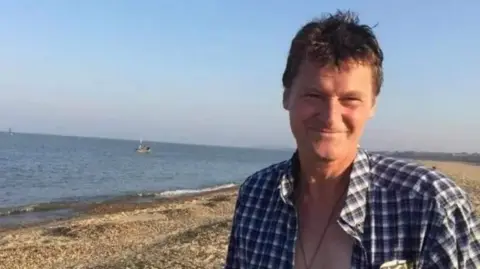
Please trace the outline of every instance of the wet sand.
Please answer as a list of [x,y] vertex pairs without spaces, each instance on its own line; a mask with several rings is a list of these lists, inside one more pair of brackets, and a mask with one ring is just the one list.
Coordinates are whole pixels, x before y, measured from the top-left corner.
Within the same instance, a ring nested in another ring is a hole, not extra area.
[[[0,268],[10,269],[19,268],[25,269],[76,268],[102,269],[125,268],[221,268],[224,262],[237,188],[231,188],[197,195],[181,197],[138,204],[134,203],[116,202],[92,206],[85,209],[82,216],[73,219],[45,224],[38,224],[26,227],[0,231]],[[435,166],[440,170],[455,177],[457,181],[470,195],[478,213],[480,210],[480,167],[461,163],[420,161],[429,166]]]

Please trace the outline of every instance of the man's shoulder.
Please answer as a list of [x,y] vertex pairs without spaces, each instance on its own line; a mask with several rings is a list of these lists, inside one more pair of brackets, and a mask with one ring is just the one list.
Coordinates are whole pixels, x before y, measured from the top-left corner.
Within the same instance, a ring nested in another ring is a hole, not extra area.
[[274,191],[278,186],[280,178],[287,173],[290,166],[290,160],[285,160],[280,162],[274,163],[261,169],[256,171],[247,177],[244,181],[240,186],[239,191],[239,196],[254,196],[259,197],[262,193]]
[[455,203],[461,203],[468,202],[468,196],[464,190],[449,176],[435,169],[428,167],[417,162],[378,154],[370,154],[372,183],[380,187],[406,193],[413,195],[431,198],[436,200],[440,206],[444,206],[451,205]]

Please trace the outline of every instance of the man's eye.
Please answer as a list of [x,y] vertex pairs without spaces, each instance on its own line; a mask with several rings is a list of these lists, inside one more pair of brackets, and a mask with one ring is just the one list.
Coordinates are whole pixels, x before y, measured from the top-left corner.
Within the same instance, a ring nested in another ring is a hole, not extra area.
[[345,106],[355,107],[361,104],[362,100],[361,99],[352,97],[353,98],[346,98],[342,99],[341,103],[342,102]]

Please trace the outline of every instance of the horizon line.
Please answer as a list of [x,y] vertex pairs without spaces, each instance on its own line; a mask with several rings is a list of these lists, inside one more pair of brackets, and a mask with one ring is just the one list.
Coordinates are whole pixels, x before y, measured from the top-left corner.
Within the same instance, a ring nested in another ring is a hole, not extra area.
[[[193,143],[191,142],[187,143],[171,141],[163,141],[157,140],[141,139],[144,141],[156,143],[160,143],[182,145],[198,146],[217,147],[229,148],[250,149],[274,150],[279,151],[294,151],[296,147],[283,146],[285,147],[278,146],[271,146],[267,145],[261,146],[248,145],[240,146],[231,145],[211,144]],[[89,135],[78,135],[62,134],[52,133],[30,132],[17,132],[11,131],[15,134],[35,135],[52,136],[67,137],[76,138],[99,139],[111,140],[126,141],[139,141],[140,139],[136,140],[136,139],[116,137],[108,137]],[[422,150],[369,150],[365,148],[360,145],[360,147],[372,152],[387,152],[391,153],[398,152],[404,152],[427,153],[438,153],[459,154],[463,153],[474,154],[478,154],[478,152],[467,152],[465,151],[447,152],[440,151]],[[8,134],[8,131],[0,131],[0,133]]]

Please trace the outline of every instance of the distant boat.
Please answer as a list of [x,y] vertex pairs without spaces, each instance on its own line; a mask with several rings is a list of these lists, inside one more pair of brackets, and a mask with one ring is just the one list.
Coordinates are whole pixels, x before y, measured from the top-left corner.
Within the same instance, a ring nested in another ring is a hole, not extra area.
[[151,148],[148,146],[143,145],[142,140],[141,138],[140,141],[139,145],[136,150],[137,153],[149,153],[151,152]]
[[145,148],[140,148],[136,149],[136,152],[139,153],[150,153],[151,151],[152,150],[148,147],[143,147]]
[[14,133],[12,131],[10,127],[8,132],[9,134],[9,135],[13,136]]

